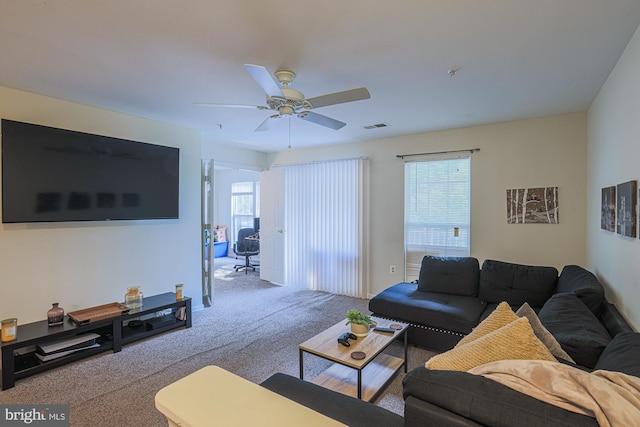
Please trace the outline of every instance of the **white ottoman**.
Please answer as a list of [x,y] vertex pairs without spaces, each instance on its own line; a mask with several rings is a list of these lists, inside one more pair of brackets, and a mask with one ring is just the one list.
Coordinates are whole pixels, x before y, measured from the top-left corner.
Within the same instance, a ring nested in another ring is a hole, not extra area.
[[242,427],[254,425],[279,427],[292,426],[298,427],[302,425],[306,427],[323,426],[345,426],[339,422],[216,366],[207,366],[161,389],[155,396],[155,406],[167,418],[169,426],[192,427],[221,426],[229,427],[234,426]]

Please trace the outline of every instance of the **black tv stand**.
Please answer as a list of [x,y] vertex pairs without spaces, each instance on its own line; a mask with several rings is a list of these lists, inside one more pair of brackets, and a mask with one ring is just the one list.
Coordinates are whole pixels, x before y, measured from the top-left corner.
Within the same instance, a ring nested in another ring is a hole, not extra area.
[[[143,298],[143,306],[131,310],[125,314],[79,326],[66,316],[62,325],[49,327],[46,320],[40,321],[18,326],[16,340],[1,344],[2,360],[2,390],[12,388],[17,380],[45,371],[106,351],[120,352],[123,345],[177,328],[183,327],[190,328],[192,324],[192,301],[188,296],[177,302],[175,293],[171,292]],[[36,355],[35,345],[71,338],[85,333],[95,333],[101,336],[97,340],[99,347],[83,350],[43,363]],[[130,326],[130,321],[143,319],[134,326]],[[180,312],[184,312],[182,317],[176,317]]]

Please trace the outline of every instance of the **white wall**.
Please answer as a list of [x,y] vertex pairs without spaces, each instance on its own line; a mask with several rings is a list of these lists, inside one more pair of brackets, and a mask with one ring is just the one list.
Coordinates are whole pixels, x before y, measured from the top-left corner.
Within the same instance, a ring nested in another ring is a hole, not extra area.
[[[482,263],[486,258],[533,265],[551,265],[559,269],[568,264],[585,265],[586,185],[586,155],[587,133],[586,112],[557,116],[458,129],[320,148],[283,151],[269,156],[269,165],[364,156],[370,159],[370,276],[369,294],[373,295],[403,279],[401,273],[389,275],[389,264],[403,266],[403,199],[404,163],[395,155],[473,148],[479,147],[481,151],[472,155],[471,255],[477,257]],[[506,224],[506,189],[511,188],[559,186],[560,224]]]
[[141,285],[144,293],[149,295],[172,291],[176,283],[185,283],[185,294],[192,297],[196,306],[202,302],[200,240],[200,134],[196,131],[12,89],[0,86],[0,117],[8,119],[152,143],[180,148],[180,220],[168,220],[21,224],[0,224],[0,318],[17,317],[19,324],[46,319],[46,313],[53,302],[59,302],[66,312],[122,300],[128,286]]
[[588,164],[587,209],[587,262],[589,267],[607,287],[607,298],[614,303],[637,331],[640,327],[640,240],[636,238],[627,238],[600,229],[601,188],[640,179],[640,85],[637,80],[640,75],[640,31],[638,29],[589,110],[588,117]]
[[243,148],[229,146],[229,145],[214,143],[206,141],[202,143],[202,158],[208,160],[213,159],[216,164],[224,165],[225,167],[238,168],[249,170],[261,171],[266,169],[267,154],[265,153]]

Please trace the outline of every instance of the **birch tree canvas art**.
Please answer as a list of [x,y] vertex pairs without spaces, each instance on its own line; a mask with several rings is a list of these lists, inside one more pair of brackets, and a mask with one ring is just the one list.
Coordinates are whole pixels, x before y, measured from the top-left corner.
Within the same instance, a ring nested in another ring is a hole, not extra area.
[[507,223],[511,224],[524,223],[535,223],[556,224],[559,222],[558,211],[558,187],[542,187],[538,188],[518,189],[507,189]]
[[617,215],[616,217],[617,233],[627,237],[636,237],[636,219],[637,191],[637,181],[630,181],[625,183],[617,185]]

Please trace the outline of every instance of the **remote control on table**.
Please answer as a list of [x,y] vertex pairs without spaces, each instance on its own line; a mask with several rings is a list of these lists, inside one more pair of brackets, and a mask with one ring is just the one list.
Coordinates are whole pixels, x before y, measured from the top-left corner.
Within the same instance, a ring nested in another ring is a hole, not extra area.
[[391,328],[383,327],[376,327],[375,326],[374,331],[382,332],[386,332],[395,333],[395,330]]

